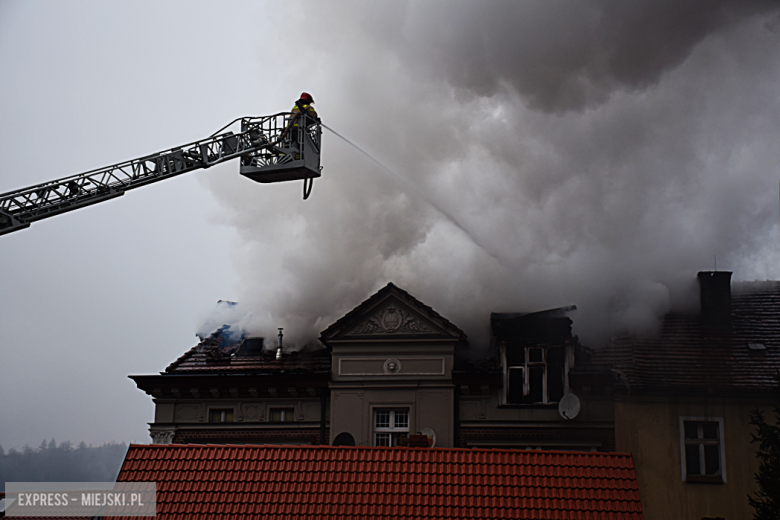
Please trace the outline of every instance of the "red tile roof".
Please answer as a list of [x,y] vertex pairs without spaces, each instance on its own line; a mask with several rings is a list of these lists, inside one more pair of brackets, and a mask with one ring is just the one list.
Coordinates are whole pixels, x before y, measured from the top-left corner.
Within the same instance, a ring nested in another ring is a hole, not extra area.
[[[707,327],[698,313],[670,313],[664,319],[660,335],[646,337],[628,336],[617,339],[603,349],[594,351],[592,365],[610,365],[618,374],[627,391],[634,393],[659,392],[687,390],[691,391],[768,392],[777,386],[776,378],[780,372],[780,282],[737,282],[732,285],[731,314],[731,327],[715,330]],[[751,349],[748,344],[763,345],[763,349]]]
[[643,519],[632,458],[628,454],[462,449],[266,446],[131,445],[117,481],[157,481],[158,519],[192,520],[213,517],[350,519],[354,518],[419,519],[469,518],[586,519]]

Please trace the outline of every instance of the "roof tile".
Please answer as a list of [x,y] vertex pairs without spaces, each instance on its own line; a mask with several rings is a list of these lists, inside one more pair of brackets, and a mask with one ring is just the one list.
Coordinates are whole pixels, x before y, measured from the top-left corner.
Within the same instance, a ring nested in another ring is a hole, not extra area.
[[384,448],[150,445],[131,445],[117,481],[154,481],[158,483],[158,515],[164,520],[230,515],[263,518],[282,516],[301,518],[426,518],[558,518],[641,519],[642,515],[631,456],[623,454],[550,452],[510,450],[487,450]]

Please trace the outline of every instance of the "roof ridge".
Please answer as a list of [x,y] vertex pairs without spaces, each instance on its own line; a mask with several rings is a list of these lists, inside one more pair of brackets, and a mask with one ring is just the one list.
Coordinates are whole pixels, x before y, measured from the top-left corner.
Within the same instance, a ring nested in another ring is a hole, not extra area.
[[410,452],[439,453],[481,453],[485,454],[506,453],[535,455],[542,454],[551,454],[571,456],[586,456],[600,458],[606,457],[625,458],[633,457],[630,453],[614,452],[573,451],[555,450],[534,450],[499,448],[445,448],[399,447],[363,446],[300,445],[250,444],[145,444],[131,443],[128,448],[143,448],[166,449],[171,448],[188,449],[192,448],[197,449],[219,448],[224,449],[279,449],[290,450],[294,449],[309,450],[328,450],[332,451],[345,450],[369,452],[401,452],[406,453]]

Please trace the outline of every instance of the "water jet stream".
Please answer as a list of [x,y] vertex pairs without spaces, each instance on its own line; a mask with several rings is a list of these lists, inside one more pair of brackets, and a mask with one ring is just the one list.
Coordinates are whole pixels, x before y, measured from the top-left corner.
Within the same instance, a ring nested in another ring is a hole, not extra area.
[[421,199],[436,210],[467,236],[469,240],[496,261],[503,266],[505,265],[497,256],[489,251],[486,246],[480,243],[474,235],[461,223],[451,214],[425,195],[420,193],[416,186],[407,179],[399,175],[366,151],[345,137],[321,122],[321,126],[340,138],[363,154],[379,166],[383,170],[390,175],[405,188],[403,191],[408,195],[415,196]]

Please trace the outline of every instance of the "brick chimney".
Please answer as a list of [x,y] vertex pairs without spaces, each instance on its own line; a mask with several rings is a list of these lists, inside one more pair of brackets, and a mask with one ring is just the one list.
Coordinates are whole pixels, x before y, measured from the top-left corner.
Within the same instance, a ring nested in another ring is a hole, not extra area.
[[711,328],[720,329],[724,329],[730,327],[731,309],[731,289],[730,282],[732,273],[727,271],[716,271],[712,272],[699,272],[697,276],[700,288],[700,301],[701,315],[704,323]]

